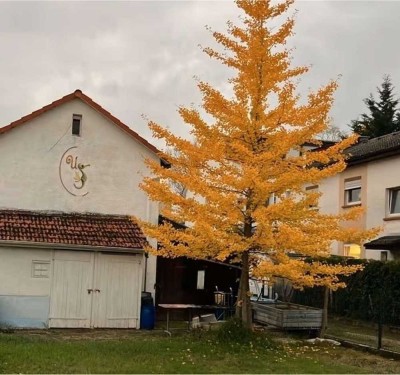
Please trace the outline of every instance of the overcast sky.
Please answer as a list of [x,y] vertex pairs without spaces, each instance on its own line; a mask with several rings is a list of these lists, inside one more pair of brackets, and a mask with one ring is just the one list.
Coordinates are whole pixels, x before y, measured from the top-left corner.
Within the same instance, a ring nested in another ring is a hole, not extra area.
[[[3,94],[0,103],[0,127],[5,125],[79,88],[86,94],[155,145],[161,145],[152,139],[142,114],[168,127],[184,137],[188,130],[176,114],[177,105],[201,104],[193,75],[225,91],[228,74],[226,68],[208,58],[199,47],[212,44],[213,40],[205,25],[224,32],[227,19],[235,21],[240,13],[233,1],[162,1],[92,2],[0,2],[0,81]],[[362,100],[380,86],[384,74],[389,74],[400,95],[400,49],[398,43],[400,35],[400,1],[298,1],[293,8],[298,10],[295,34],[289,44],[295,47],[294,64],[312,65],[311,71],[304,77],[300,88],[304,93],[341,75],[340,83],[332,113],[335,125],[347,130],[347,124],[365,110]]]

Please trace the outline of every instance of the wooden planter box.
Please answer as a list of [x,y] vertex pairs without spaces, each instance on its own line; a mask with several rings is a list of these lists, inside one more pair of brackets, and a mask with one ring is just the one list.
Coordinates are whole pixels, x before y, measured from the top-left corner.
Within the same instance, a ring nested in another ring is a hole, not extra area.
[[297,330],[306,329],[311,330],[320,329],[322,325],[322,309],[315,308],[307,306],[281,302],[270,303],[252,302],[253,318],[254,321],[262,324],[271,325],[279,328],[291,330]]

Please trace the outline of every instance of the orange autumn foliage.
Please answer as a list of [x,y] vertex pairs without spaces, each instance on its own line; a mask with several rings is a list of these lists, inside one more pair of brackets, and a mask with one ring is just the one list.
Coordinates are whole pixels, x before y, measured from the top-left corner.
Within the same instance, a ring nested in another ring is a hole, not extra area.
[[[244,322],[251,320],[248,297],[249,258],[255,253],[263,255],[265,260],[253,271],[259,276],[280,275],[291,278],[295,286],[319,284],[318,274],[312,267],[290,257],[289,252],[310,256],[329,256],[331,241],[355,238],[358,242],[375,235],[376,231],[364,232],[342,227],[341,222],[353,219],[361,213],[356,209],[337,216],[309,209],[318,199],[319,195],[305,190],[305,184],[315,184],[344,170],[346,165],[343,151],[357,140],[352,136],[327,149],[312,152],[303,148],[305,144],[321,145],[314,137],[326,129],[337,83],[332,81],[311,93],[302,101],[296,89],[298,79],[308,71],[308,67],[291,67],[291,52],[286,46],[286,40],[293,34],[294,18],[281,20],[294,1],[288,0],[278,4],[265,0],[237,0],[236,4],[245,14],[239,25],[228,22],[228,34],[213,32],[214,39],[222,46],[222,52],[211,48],[204,48],[205,53],[218,60],[237,74],[230,80],[234,93],[230,98],[206,82],[197,82],[202,96],[202,108],[213,121],[207,122],[198,109],[181,107],[179,113],[184,123],[190,127],[193,141],[178,137],[165,127],[150,121],[149,125],[155,137],[164,140],[168,148],[176,150],[174,154],[168,153],[160,155],[173,166],[166,168],[151,160],[146,161],[156,178],[145,178],[142,187],[153,201],[161,202],[161,214],[172,221],[187,224],[186,230],[176,228],[167,221],[158,226],[142,222],[146,235],[157,239],[160,248],[152,250],[158,255],[170,257],[184,256],[195,258],[223,260],[233,258],[240,259],[243,269],[239,297],[243,302],[241,315]],[[175,191],[168,181],[174,181],[187,189],[191,193],[186,198]],[[323,271],[332,278],[335,273],[347,273],[345,268],[330,268]],[[272,195],[277,198],[276,204],[268,204]],[[314,264],[320,271],[322,266]]]

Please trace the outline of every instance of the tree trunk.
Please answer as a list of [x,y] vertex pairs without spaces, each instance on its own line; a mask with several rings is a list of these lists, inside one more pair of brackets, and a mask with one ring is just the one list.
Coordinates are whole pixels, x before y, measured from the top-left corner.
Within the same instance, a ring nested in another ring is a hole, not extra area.
[[236,317],[241,319],[245,327],[251,329],[252,327],[252,315],[250,299],[249,290],[249,251],[242,252],[241,264],[242,268],[241,272],[241,276],[239,286],[238,296],[236,308]]
[[329,293],[329,288],[327,287],[325,287],[324,294],[323,311],[322,320],[322,324],[319,336],[322,338],[323,338],[326,332],[328,320],[328,313]]

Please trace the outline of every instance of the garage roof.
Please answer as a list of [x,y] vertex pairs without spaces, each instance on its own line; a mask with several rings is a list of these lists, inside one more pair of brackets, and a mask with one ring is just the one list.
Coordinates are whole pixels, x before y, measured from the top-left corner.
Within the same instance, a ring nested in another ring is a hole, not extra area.
[[26,242],[80,246],[135,249],[142,249],[147,243],[146,239],[138,224],[133,218],[128,216],[93,214],[91,213],[72,213],[14,210],[0,210],[0,241],[5,242]]

